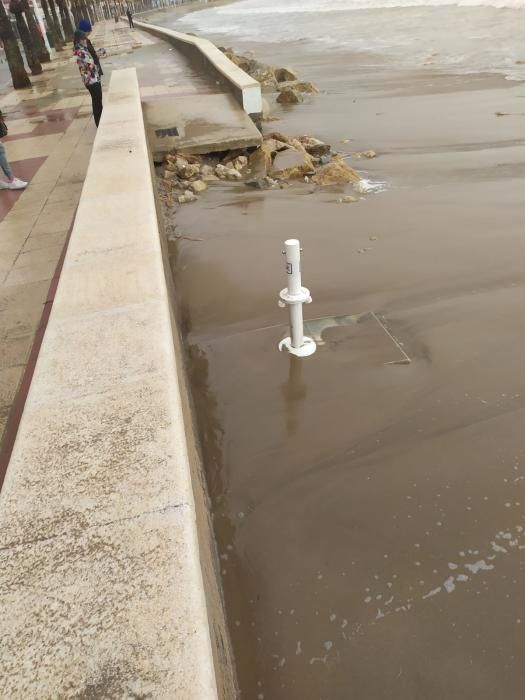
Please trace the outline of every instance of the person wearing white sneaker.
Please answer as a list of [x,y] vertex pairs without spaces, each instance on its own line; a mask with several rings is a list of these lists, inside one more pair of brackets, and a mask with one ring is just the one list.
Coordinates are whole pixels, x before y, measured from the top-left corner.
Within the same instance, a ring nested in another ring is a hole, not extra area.
[[26,188],[28,183],[18,178],[14,177],[9,163],[7,159],[4,143],[0,142],[0,167],[7,179],[7,182],[0,182],[0,189],[4,189],[17,190]]
[[[18,178],[14,177],[10,165],[8,161],[4,144],[0,140],[0,167],[7,179],[7,182],[0,181],[0,189],[6,189],[17,190],[26,188],[28,183]],[[1,138],[7,135],[8,131],[2,112],[0,110],[0,138]]]

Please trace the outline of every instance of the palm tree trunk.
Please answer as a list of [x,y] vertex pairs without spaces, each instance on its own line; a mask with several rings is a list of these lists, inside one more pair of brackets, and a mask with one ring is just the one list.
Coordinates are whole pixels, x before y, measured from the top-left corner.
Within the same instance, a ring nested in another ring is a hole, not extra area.
[[27,25],[29,29],[35,51],[40,63],[49,63],[51,60],[49,53],[46,47],[45,42],[38,30],[36,21],[32,11],[28,4],[26,6],[25,13]]
[[0,0],[0,38],[4,46],[6,57],[13,83],[13,87],[16,89],[26,88],[31,86],[31,82],[25,68],[22,55],[20,51],[16,37],[12,27],[4,5]]
[[16,23],[18,32],[23,45],[29,67],[33,75],[40,75],[43,71],[42,67],[38,59],[38,55],[33,45],[32,38],[28,28],[22,11],[13,12],[13,3],[11,3],[10,8],[11,12],[15,15]]
[[72,25],[68,9],[66,4],[66,0],[56,0],[59,8],[65,37],[66,41],[69,42],[73,40],[74,29]]
[[82,18],[81,15],[78,4],[78,0],[71,0],[71,11],[73,15],[75,26],[75,28],[77,28],[79,24],[80,19]]
[[56,27],[54,19],[50,11],[48,0],[41,0],[41,3],[44,14],[48,28],[48,32],[54,46],[55,50],[59,51],[63,51],[63,43],[59,34]]
[[48,0],[49,6],[57,34],[62,45],[63,46],[65,42],[65,38],[63,33],[61,24],[58,16],[57,9],[55,4],[55,0]]

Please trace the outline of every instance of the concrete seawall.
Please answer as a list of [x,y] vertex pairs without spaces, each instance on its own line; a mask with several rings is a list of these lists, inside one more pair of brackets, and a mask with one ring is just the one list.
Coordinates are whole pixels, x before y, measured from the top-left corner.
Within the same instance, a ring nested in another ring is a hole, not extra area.
[[0,499],[0,630],[1,696],[7,698],[146,697],[200,700],[235,697],[234,671],[215,566],[215,552],[197,446],[195,441],[176,320],[171,303],[164,240],[159,227],[152,173],[135,69],[114,72],[94,147],[58,288]]
[[193,61],[197,62],[203,69],[209,75],[232,93],[245,112],[251,116],[255,121],[259,120],[262,114],[262,98],[260,84],[228,59],[213,43],[208,40],[179,32],[161,26],[134,20],[135,26],[169,42]]

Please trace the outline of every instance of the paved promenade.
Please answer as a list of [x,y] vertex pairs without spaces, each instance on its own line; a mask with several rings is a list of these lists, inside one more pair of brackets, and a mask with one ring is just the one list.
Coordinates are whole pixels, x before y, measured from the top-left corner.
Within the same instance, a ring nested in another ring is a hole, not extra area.
[[[0,107],[6,116],[10,134],[4,141],[15,175],[28,181],[30,186],[24,191],[0,190],[0,486],[6,469],[39,347],[58,281],[62,258],[79,199],[96,132],[92,118],[90,97],[81,82],[70,46],[45,68],[44,74],[33,79],[33,88],[26,90],[0,92]],[[103,22],[96,25],[91,39],[96,48],[104,47],[109,55],[102,61],[104,71],[103,86],[107,87],[112,69],[133,66],[137,68],[142,99],[152,99],[171,94],[184,95],[210,91],[210,83],[196,75],[185,60],[163,42],[137,30],[131,30],[122,23]]]

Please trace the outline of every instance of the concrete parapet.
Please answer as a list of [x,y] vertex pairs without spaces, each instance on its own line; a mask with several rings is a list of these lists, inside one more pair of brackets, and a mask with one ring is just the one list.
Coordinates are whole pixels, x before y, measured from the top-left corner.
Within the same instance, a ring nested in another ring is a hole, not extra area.
[[176,323],[170,297],[163,239],[159,229],[151,167],[135,69],[113,72],[59,285],[0,499],[0,697],[14,699],[144,697],[187,700],[235,698],[235,682],[219,588],[205,490],[193,434]]
[[262,113],[262,97],[260,83],[253,78],[233,63],[209,40],[176,31],[146,22],[135,21],[135,26],[170,42],[194,61],[198,61],[209,75],[218,81],[232,93],[244,110],[248,114],[258,121]]

